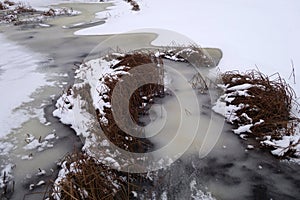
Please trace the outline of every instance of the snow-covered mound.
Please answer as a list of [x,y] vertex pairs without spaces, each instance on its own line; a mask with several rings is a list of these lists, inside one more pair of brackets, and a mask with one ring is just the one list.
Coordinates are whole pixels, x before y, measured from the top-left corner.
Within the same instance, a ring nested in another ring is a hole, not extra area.
[[300,154],[300,132],[299,119],[294,111],[299,111],[297,102],[293,102],[294,92],[279,76],[277,79],[272,79],[259,72],[252,71],[248,73],[243,74],[231,72],[225,73],[222,77],[224,83],[219,86],[224,90],[224,94],[219,99],[213,108],[214,111],[223,115],[224,115],[227,121],[235,126],[234,133],[239,135],[244,139],[247,137],[254,137],[260,141],[261,146],[271,148],[271,153],[277,156],[284,157],[282,156],[297,157],[299,160]]

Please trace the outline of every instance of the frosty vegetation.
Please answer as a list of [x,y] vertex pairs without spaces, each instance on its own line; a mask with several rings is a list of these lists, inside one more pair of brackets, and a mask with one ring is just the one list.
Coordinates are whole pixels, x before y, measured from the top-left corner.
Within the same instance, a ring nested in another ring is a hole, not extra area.
[[[85,142],[83,150],[87,155],[83,155],[85,159],[64,162],[58,178],[55,182],[54,194],[52,197],[55,199],[63,199],[69,186],[64,184],[74,172],[78,177],[81,172],[91,173],[95,174],[95,169],[88,171],[93,166],[99,171],[97,176],[100,180],[95,180],[94,184],[103,184],[98,187],[103,188],[103,193],[96,193],[92,189],[93,185],[84,185],[85,191],[80,191],[84,188],[79,186],[77,193],[82,196],[97,194],[101,197],[108,196],[114,196],[122,190],[126,177],[122,179],[118,174],[123,174],[114,170],[106,170],[110,167],[117,170],[122,165],[129,165],[127,158],[116,161],[116,157],[121,157],[120,152],[110,149],[110,143],[104,138],[99,137],[100,125],[110,140],[114,141],[120,148],[129,149],[140,147],[138,139],[133,138],[125,133],[120,132],[120,129],[116,126],[112,117],[110,100],[113,88],[122,76],[130,74],[127,71],[133,67],[139,65],[138,59],[145,63],[152,62],[151,55],[137,53],[130,55],[119,54],[115,53],[105,57],[87,62],[82,64],[76,72],[77,83],[67,90],[58,101],[56,105],[58,109],[54,111],[53,115],[59,117],[62,122],[70,125],[76,132],[76,133],[84,138]],[[82,166],[83,162],[94,162],[93,165],[83,166],[85,170],[72,170],[67,168],[66,164],[73,166]],[[112,180],[110,182],[100,181],[104,179]],[[99,143],[102,150],[97,150]],[[132,108],[139,108],[139,106],[133,105]],[[137,176],[143,177],[141,174]],[[138,113],[135,113],[136,118]],[[81,184],[85,184],[83,181]]]
[[229,72],[222,74],[222,81],[223,83],[218,86],[224,91],[224,93],[213,108],[214,111],[223,115],[224,115],[227,121],[235,126],[233,132],[243,138],[252,137],[256,138],[259,142],[258,146],[264,148],[271,149],[271,153],[276,156],[281,157],[300,158],[300,142],[299,119],[297,116],[299,111],[299,106],[293,98],[294,97],[294,93],[291,87],[277,74],[269,77],[257,71],[251,71],[246,73],[233,72]]
[[[163,81],[163,63],[161,58],[165,58],[182,62],[188,62],[188,58],[198,55],[203,59],[207,59],[199,48],[182,48],[162,51],[151,52],[147,51],[134,52],[125,54],[115,53],[81,64],[76,72],[76,83],[65,92],[58,100],[56,104],[57,109],[53,114],[60,119],[62,123],[70,125],[84,141],[83,154],[69,155],[62,163],[59,175],[54,184],[52,199],[64,199],[68,196],[84,197],[85,198],[93,196],[92,200],[105,196],[109,196],[112,198],[128,196],[132,195],[137,196],[135,191],[143,189],[140,187],[131,187],[137,184],[142,184],[153,181],[150,174],[128,174],[118,171],[119,167],[138,165],[138,163],[134,163],[120,152],[111,147],[110,142],[127,151],[144,152],[151,148],[151,143],[145,139],[133,137],[122,131],[117,125],[111,111],[111,97],[116,84],[127,76],[132,76],[129,70],[147,63],[156,67],[157,71],[151,73],[144,70],[139,76],[153,76],[157,80],[157,84],[148,84],[136,90],[132,95],[129,102],[129,108],[132,119],[139,123],[139,116],[146,114],[151,105],[156,97],[163,97],[164,93]],[[97,179],[91,184],[81,180],[85,177],[94,176]],[[99,197],[93,197],[96,194],[93,188],[97,187],[103,188],[103,193],[98,193]],[[122,92],[122,88],[117,99],[125,102]],[[104,132],[108,139],[99,136],[100,131]],[[70,179],[75,177],[79,181],[74,184]],[[207,63],[201,63],[207,65],[213,64],[210,59]],[[141,156],[139,159],[142,163],[145,158]],[[126,124],[126,117],[123,117],[124,121]],[[124,191],[124,187],[130,188]],[[95,174],[95,170],[100,172]],[[102,179],[107,179],[103,183]]]
[[[130,75],[128,71],[136,66],[149,63],[159,66],[163,65],[161,58],[169,59],[178,62],[189,62],[196,59],[202,66],[210,67],[216,65],[213,59],[207,57],[201,50],[194,47],[182,48],[171,48],[149,54],[140,52],[125,54],[115,53],[81,64],[76,73],[76,83],[71,87],[58,99],[54,113],[64,124],[69,124],[84,141],[83,154],[69,155],[62,164],[62,168],[52,190],[52,199],[64,199],[70,192],[69,186],[71,177],[88,176],[96,168],[102,171],[99,178],[104,179],[101,174],[105,174],[109,181],[104,183],[95,182],[92,184],[103,184],[98,187],[109,188],[101,195],[113,195],[119,194],[123,187],[129,184],[124,174],[111,169],[120,169],[120,166],[129,165],[127,158],[121,159],[121,153],[110,148],[110,143],[107,139],[98,137],[97,131],[104,131],[107,137],[122,149],[126,150],[145,151],[150,147],[148,142],[130,136],[120,130],[116,124],[111,112],[111,102],[112,92],[117,82]],[[244,139],[251,137],[258,139],[257,147],[271,149],[271,153],[279,157],[294,158],[299,157],[299,120],[292,112],[296,105],[293,100],[293,90],[278,76],[272,79],[259,72],[252,71],[247,73],[229,72],[220,75],[220,83],[217,87],[222,89],[224,93],[218,100],[212,109],[216,112],[224,115],[227,121],[234,125],[233,132]],[[130,112],[134,120],[138,123],[139,115],[148,109],[155,97],[163,94],[164,90],[158,84],[156,89],[150,91],[146,86],[137,92],[137,96],[131,99]],[[91,185],[81,182],[79,178],[72,195],[83,197],[95,195]],[[136,194],[135,189],[131,188],[120,196]],[[151,181],[146,175],[138,174],[145,181]],[[129,181],[137,182],[136,176]],[[122,93],[120,93],[119,101],[122,101]],[[96,167],[90,170],[91,165]],[[101,129],[97,128],[100,123]],[[105,151],[100,149],[104,147]],[[161,80],[157,82],[165,82]]]
[[[47,10],[43,11],[34,9],[29,5],[25,3],[20,2],[16,3],[12,1],[5,0],[4,2],[0,1],[0,23],[11,23],[15,25],[19,25],[33,23],[42,23],[42,22],[47,20],[47,18],[57,16],[61,16],[63,15],[68,16],[77,15],[80,13],[79,12],[69,8],[61,8],[57,9],[51,8]],[[41,26],[46,26],[48,25],[41,24]]]
[[[139,178],[144,182],[151,181],[147,174],[134,176],[117,172],[121,165],[128,165],[127,158],[120,161],[115,158],[120,157],[120,152],[110,150],[110,141],[104,138],[99,138],[96,133],[103,130],[107,133],[109,138],[125,150],[131,150],[142,147],[140,151],[145,151],[152,146],[146,141],[142,141],[122,133],[115,138],[118,129],[111,129],[115,125],[111,116],[110,94],[115,83],[121,80],[122,76],[129,75],[127,71],[130,67],[125,64],[128,55],[118,53],[84,63],[76,71],[76,83],[65,91],[56,103],[57,110],[53,114],[60,119],[62,123],[70,125],[84,141],[83,154],[79,153],[66,156],[61,163],[61,170],[54,184],[50,197],[54,199],[66,199],[71,196],[80,199],[100,199],[104,197],[114,199],[117,195],[122,199],[139,196],[134,192],[139,189],[129,182],[137,183]],[[277,157],[299,160],[300,154],[299,106],[293,99],[295,94],[280,76],[269,77],[259,72],[252,71],[248,73],[241,73],[229,72],[221,75],[222,82],[218,85],[224,93],[212,109],[216,112],[221,114],[234,126],[233,132],[244,139],[252,137],[258,141],[255,147],[267,149]],[[63,15],[75,15],[79,13],[70,9],[51,9],[44,11],[37,10],[24,3],[16,3],[6,0],[0,2],[0,23],[10,23],[16,25],[35,23],[47,27],[48,25],[40,23],[51,17]],[[150,59],[156,65],[160,64],[159,57],[182,62],[188,62],[184,57],[199,56],[205,58],[205,55],[200,54],[193,48],[173,49],[152,55],[142,55],[142,60]],[[157,89],[146,94],[136,96],[137,101],[132,106],[132,114],[137,122],[139,113],[147,110],[155,98],[163,93],[163,87],[157,87]],[[50,134],[44,138],[37,138],[29,134],[25,139],[26,144],[24,148],[29,151],[35,149],[39,151],[53,147],[52,139],[56,138],[55,134]],[[1,172],[0,181],[0,187],[6,192],[8,188],[12,188],[12,173],[13,165],[9,165]],[[194,189],[196,182],[192,182],[190,187],[196,197],[212,199]],[[136,11],[140,10],[140,6],[134,0],[125,0],[132,6],[132,10]],[[0,147],[1,153],[8,153],[10,146],[2,143]],[[215,65],[214,61],[205,59],[207,67],[211,67]],[[31,153],[22,157],[22,159],[32,159]],[[46,183],[42,181],[29,187],[39,186]],[[167,194],[163,193],[160,199],[167,199]],[[209,37],[215,39],[210,32],[208,32]],[[44,171],[40,170],[39,175],[44,175]],[[140,20],[144,23],[151,20]],[[94,151],[99,149],[100,147],[104,151]],[[223,31],[211,31],[216,33],[221,32]],[[126,23],[114,23],[118,25]],[[101,129],[97,128],[100,123]]]

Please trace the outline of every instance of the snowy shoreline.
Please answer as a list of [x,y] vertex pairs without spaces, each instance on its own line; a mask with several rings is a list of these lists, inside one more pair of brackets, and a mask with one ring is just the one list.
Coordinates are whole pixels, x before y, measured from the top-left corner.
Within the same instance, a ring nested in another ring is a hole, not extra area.
[[[13,26],[9,24],[1,24],[1,35],[0,33],[1,46],[0,50],[4,57],[1,61],[0,88],[5,97],[1,107],[0,123],[2,128],[0,135],[0,155],[1,159],[0,170],[0,179],[1,191],[0,198],[8,197],[14,199],[21,199],[27,192],[39,192],[46,188],[46,184],[37,184],[41,181],[45,181],[51,179],[51,175],[56,167],[57,160],[62,158],[66,152],[70,152],[79,146],[79,138],[66,126],[53,119],[52,112],[47,112],[43,109],[49,109],[48,106],[52,104],[54,99],[72,79],[69,75],[73,74],[72,67],[65,64],[69,61],[71,63],[76,60],[80,60],[80,56],[90,50],[93,46],[81,40],[82,45],[82,49],[65,51],[58,49],[53,49],[53,45],[68,44],[68,40],[61,36],[66,36],[65,33],[69,32],[72,38],[72,30],[68,30],[56,35],[48,37],[47,32],[63,29],[57,25],[53,27],[48,26],[44,27],[38,26],[33,27],[29,24],[19,26]],[[35,175],[39,168],[48,172],[46,175],[37,176]],[[63,22],[72,21],[72,17],[57,17],[50,21],[64,18]],[[94,9],[99,11],[105,8],[105,4]],[[50,37],[55,41],[46,43]],[[13,187],[17,192],[11,192]],[[52,116],[43,116],[50,113]],[[76,17],[79,21],[82,17]],[[54,51],[60,55],[54,55]],[[65,66],[60,68],[55,66]],[[1,193],[5,190],[5,194]]]

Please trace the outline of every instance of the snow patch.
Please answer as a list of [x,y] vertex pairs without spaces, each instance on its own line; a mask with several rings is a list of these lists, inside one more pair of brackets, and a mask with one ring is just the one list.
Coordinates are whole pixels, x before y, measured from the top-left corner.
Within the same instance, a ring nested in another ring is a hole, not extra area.
[[43,59],[42,56],[36,53],[29,50],[24,47],[9,41],[0,33],[0,41],[1,45],[0,52],[1,55],[5,55],[0,61],[0,93],[5,94],[5,98],[2,98],[1,102],[0,125],[1,128],[0,137],[1,138],[10,133],[12,129],[20,127],[22,123],[26,121],[30,115],[25,111],[19,110],[15,110],[24,103],[32,101],[30,95],[35,91],[42,86],[47,85],[46,79],[46,75],[41,73],[37,72],[38,64]]

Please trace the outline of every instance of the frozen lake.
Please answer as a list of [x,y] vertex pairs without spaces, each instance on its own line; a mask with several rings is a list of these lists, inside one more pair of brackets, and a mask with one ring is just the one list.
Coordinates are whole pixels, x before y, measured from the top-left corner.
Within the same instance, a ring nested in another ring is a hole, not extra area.
[[[15,183],[15,191],[9,198],[18,200],[23,198],[26,193],[25,199],[41,199],[46,188],[50,179],[55,179],[57,172],[57,163],[64,155],[82,147],[82,142],[69,127],[60,123],[58,119],[52,116],[55,101],[65,88],[72,84],[74,80],[74,64],[97,56],[97,45],[111,36],[74,36],[73,32],[89,24],[77,25],[82,22],[88,22],[94,18],[94,13],[102,10],[110,4],[102,4],[98,7],[88,4],[64,4],[82,12],[80,16],[64,17],[55,18],[46,22],[52,26],[46,28],[28,25],[20,26],[0,26],[1,55],[5,55],[5,60],[1,59],[0,64],[0,91],[2,92],[4,101],[1,105],[0,124],[1,128],[0,137],[0,172],[8,167],[12,168],[11,174]],[[156,196],[165,195],[170,199],[184,199],[188,197],[201,199],[202,192],[209,193],[217,199],[296,199],[300,197],[299,187],[300,183],[299,165],[279,160],[262,150],[247,150],[247,144],[255,144],[255,141],[244,141],[232,133],[230,125],[220,123],[218,128],[220,117],[210,112],[211,105],[206,96],[198,95],[199,100],[203,106],[193,117],[199,115],[203,118],[199,125],[203,127],[204,132],[207,131],[208,117],[214,116],[213,126],[223,132],[214,140],[216,144],[206,157],[199,159],[199,143],[195,142],[188,151],[168,168],[158,171],[158,177],[154,179],[154,188],[150,187],[148,191],[155,190]],[[121,35],[107,43],[107,49],[121,47],[132,49],[151,46],[150,44],[155,38],[155,34],[140,33]],[[175,102],[171,96],[163,100],[166,106],[166,110],[172,117],[167,132],[171,130],[177,122],[178,113]],[[33,138],[45,142],[45,146],[38,148],[24,148],[27,144],[25,140]],[[162,135],[151,140],[157,147],[162,146],[171,139],[173,135]],[[185,70],[179,65],[171,62],[167,64],[189,77],[195,72]],[[152,110],[152,119],[156,119],[159,126],[160,104]],[[182,138],[178,138],[172,151],[180,148]],[[45,170],[46,174],[42,176],[36,176],[41,170]],[[34,184],[35,190],[29,191],[30,184]],[[55,134],[53,138],[47,139],[47,136]],[[170,75],[176,81],[176,74]],[[40,181],[46,181],[39,187]],[[175,81],[174,86],[181,83]],[[199,137],[200,143],[204,139]],[[187,128],[187,132],[192,131]]]

